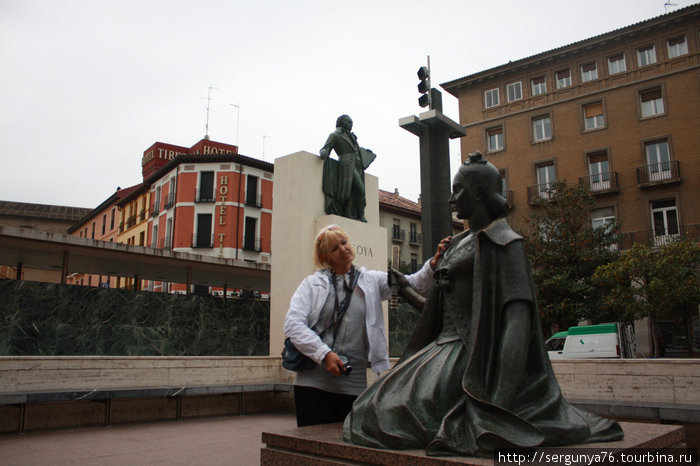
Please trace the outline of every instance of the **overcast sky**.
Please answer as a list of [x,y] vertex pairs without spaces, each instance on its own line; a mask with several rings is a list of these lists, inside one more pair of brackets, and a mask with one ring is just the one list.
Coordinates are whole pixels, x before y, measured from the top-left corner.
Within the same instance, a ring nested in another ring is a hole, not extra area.
[[[204,136],[210,85],[209,135],[212,140],[239,145],[239,153],[267,161],[302,150],[317,153],[341,113],[350,114],[360,144],[379,155],[367,172],[379,177],[379,186],[415,201],[420,193],[417,137],[398,127],[399,118],[419,113],[416,72],[430,54],[434,85],[617,29],[694,4],[697,0],[644,0],[544,0],[536,1],[518,0],[365,0],[340,2],[329,0],[187,0],[0,0],[0,200],[87,207],[96,207],[116,190],[142,182],[140,161],[144,150],[157,141],[190,147]],[[443,91],[444,113],[457,121],[457,100]],[[459,160],[459,145],[452,143],[451,161],[454,168]]]

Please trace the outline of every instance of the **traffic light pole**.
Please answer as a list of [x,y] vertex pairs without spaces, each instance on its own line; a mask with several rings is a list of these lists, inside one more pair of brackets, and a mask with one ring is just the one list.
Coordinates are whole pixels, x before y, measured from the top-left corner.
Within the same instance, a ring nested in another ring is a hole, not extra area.
[[457,138],[466,136],[466,129],[443,114],[441,107],[441,93],[436,89],[430,89],[433,102],[439,101],[440,105],[416,116],[403,117],[399,121],[399,126],[419,137],[420,141],[421,203],[422,212],[421,216],[423,261],[427,260],[434,255],[439,241],[452,234],[452,215],[449,203],[451,188],[449,152],[449,139]]

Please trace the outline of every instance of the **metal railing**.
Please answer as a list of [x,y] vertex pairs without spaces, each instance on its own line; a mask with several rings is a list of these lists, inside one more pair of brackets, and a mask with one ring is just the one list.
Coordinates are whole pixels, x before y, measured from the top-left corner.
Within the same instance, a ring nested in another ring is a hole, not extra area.
[[200,237],[199,238],[197,234],[193,235],[192,248],[212,248],[212,244],[213,244],[211,236],[204,237]]
[[579,182],[580,184],[588,187],[593,194],[601,194],[619,192],[618,173],[614,171],[613,172],[609,172],[591,175],[579,178]]
[[244,238],[244,240],[243,249],[247,251],[260,252],[261,250],[261,240],[258,236],[258,238]]
[[394,225],[392,229],[392,241],[405,241],[405,230],[401,229],[396,225]]
[[620,250],[625,250],[631,248],[635,243],[639,243],[656,247],[665,245],[676,240],[687,240],[700,242],[700,224],[695,224],[691,225],[681,225],[678,233],[657,235],[653,230],[646,230],[634,232],[621,233],[620,237],[619,246]]
[[679,161],[671,160],[671,161],[637,167],[637,179],[639,187],[646,187],[661,184],[681,182],[680,171],[680,166]]
[[215,202],[214,194],[213,189],[211,192],[207,192],[203,193],[198,189],[195,194],[195,202],[202,203],[211,203]]
[[261,194],[253,195],[246,194],[245,201],[245,205],[260,208],[262,207],[262,203]]
[[556,181],[550,182],[527,187],[528,204],[534,205],[541,199],[547,199],[556,192]]

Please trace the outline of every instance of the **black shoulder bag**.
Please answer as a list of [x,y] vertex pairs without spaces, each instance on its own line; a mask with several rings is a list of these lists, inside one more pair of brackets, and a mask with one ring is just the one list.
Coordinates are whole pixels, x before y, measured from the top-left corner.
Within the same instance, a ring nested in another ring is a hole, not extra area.
[[[287,336],[284,341],[284,347],[282,353],[282,364],[285,369],[292,371],[300,371],[312,369],[316,364],[313,360],[299,351]],[[329,328],[333,327],[334,331],[334,340],[339,326],[343,316],[349,305],[353,292],[358,280],[359,274],[353,265],[351,270],[350,285],[348,286],[343,279],[346,291],[346,295],[341,305],[338,302],[337,288],[335,294],[334,313],[333,320],[324,330],[320,332],[319,337],[323,335]],[[336,276],[333,272],[332,279],[334,290],[336,287]]]

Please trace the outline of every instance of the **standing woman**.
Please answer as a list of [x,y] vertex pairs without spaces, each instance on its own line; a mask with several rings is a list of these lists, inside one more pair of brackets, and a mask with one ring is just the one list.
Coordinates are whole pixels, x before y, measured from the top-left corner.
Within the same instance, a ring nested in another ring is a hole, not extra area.
[[[294,393],[298,426],[311,425],[343,421],[351,409],[354,401],[366,388],[366,367],[370,367],[377,373],[390,368],[381,301],[390,299],[391,291],[386,271],[368,271],[364,267],[356,268],[353,264],[355,252],[347,234],[337,225],[329,225],[319,232],[314,241],[313,261],[317,271],[303,280],[292,297],[285,321],[284,332],[298,350],[317,363],[312,369],[296,373]],[[435,264],[446,243],[442,241],[435,256],[424,264],[418,272],[405,278],[417,290],[424,291],[431,285]]]

